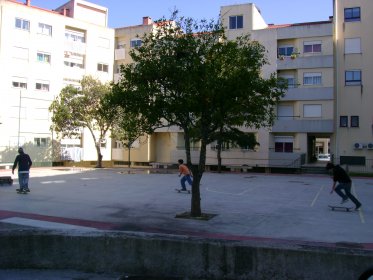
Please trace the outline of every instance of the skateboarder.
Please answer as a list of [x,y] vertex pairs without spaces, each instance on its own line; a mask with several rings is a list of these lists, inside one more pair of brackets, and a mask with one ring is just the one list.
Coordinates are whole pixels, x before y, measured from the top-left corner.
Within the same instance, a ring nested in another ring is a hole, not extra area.
[[17,189],[18,192],[25,193],[30,191],[28,187],[29,177],[29,171],[32,165],[32,163],[31,159],[29,155],[25,153],[22,147],[21,146],[18,150],[19,155],[16,156],[13,166],[12,170],[12,174],[14,174],[14,171],[18,164],[18,177],[20,189]]
[[188,167],[184,164],[182,159],[180,159],[178,160],[179,168],[179,177],[182,176],[181,181],[180,179],[182,189],[180,190],[184,191],[188,191],[187,190],[185,183],[186,181],[188,182],[190,186],[192,186],[192,182],[191,173]]
[[[334,165],[333,163],[329,162],[326,166],[327,171],[332,169],[333,173],[333,184],[331,192],[332,194],[334,190],[342,199],[341,204],[347,203],[348,199],[350,199],[356,205],[355,210],[359,210],[362,205],[351,192],[352,179],[351,181],[351,179],[345,170],[339,165]],[[344,190],[344,193],[341,191]],[[338,181],[338,186],[337,184]]]

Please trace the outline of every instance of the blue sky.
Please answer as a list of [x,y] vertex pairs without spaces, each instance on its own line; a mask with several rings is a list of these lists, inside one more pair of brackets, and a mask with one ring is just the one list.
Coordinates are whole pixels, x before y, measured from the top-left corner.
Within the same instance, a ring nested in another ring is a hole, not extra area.
[[[191,17],[197,19],[217,19],[221,6],[236,4],[253,3],[260,8],[263,17],[266,22],[277,24],[307,22],[328,20],[332,13],[332,4],[333,0],[312,0],[312,4],[302,0],[288,0],[284,1],[274,0],[255,0],[251,1],[233,0],[90,0],[90,2],[109,8],[109,27],[113,28],[141,24],[143,16],[150,16],[154,21],[163,17],[169,18],[172,12],[175,8],[179,10],[179,16]],[[31,0],[31,5],[49,9],[55,9],[69,0]]]

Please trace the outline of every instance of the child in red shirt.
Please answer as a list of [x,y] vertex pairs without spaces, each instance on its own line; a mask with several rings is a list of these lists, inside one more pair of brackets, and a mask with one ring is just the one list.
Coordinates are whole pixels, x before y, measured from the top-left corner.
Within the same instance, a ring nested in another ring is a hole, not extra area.
[[193,182],[191,178],[191,173],[188,167],[184,164],[182,159],[180,159],[178,160],[179,166],[179,178],[182,174],[183,176],[180,181],[181,183],[182,189],[180,190],[184,191],[188,191],[187,190],[185,183],[187,181],[191,187]]

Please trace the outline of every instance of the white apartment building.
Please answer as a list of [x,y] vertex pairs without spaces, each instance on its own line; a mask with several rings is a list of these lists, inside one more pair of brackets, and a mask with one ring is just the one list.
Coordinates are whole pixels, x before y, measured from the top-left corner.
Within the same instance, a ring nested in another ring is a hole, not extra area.
[[[79,86],[79,81],[83,75],[91,75],[104,82],[112,80],[113,74],[114,50],[114,30],[107,27],[108,15],[108,9],[82,0],[72,0],[52,11],[32,6],[31,0],[22,2],[9,0],[0,0],[0,99],[0,163],[13,162],[18,146],[23,146],[32,158],[36,165],[49,165],[54,161],[61,161],[61,151],[55,135],[50,131],[51,117],[48,108],[54,99],[66,85]],[[83,131],[81,139],[69,140],[63,140],[61,144],[70,159],[89,161],[96,161],[96,154],[90,134]],[[104,160],[111,160],[110,140],[102,152]]]

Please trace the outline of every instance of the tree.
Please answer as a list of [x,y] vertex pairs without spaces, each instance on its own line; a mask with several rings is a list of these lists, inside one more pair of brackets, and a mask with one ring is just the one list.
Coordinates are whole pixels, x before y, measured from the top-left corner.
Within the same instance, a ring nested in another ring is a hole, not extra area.
[[[190,18],[178,18],[176,13],[173,21],[164,21],[156,31],[145,35],[142,39],[142,45],[130,53],[134,63],[123,67],[121,80],[114,88],[114,93],[125,111],[131,111],[141,119],[151,120],[154,126],[165,125],[165,126],[176,125],[184,130],[187,163],[191,167],[194,176],[192,189],[191,216],[201,216],[200,193],[200,182],[205,169],[207,145],[216,139],[219,128],[225,127],[229,128],[244,126],[257,128],[272,125],[274,118],[274,107],[284,92],[285,86],[277,81],[274,74],[267,79],[261,77],[261,67],[267,63],[264,47],[255,41],[250,41],[248,36],[239,37],[236,41],[227,41],[224,35],[224,30],[220,24],[212,21],[208,22],[204,20],[198,22]],[[198,164],[192,164],[190,154],[190,143],[194,138],[201,141]]]
[[[86,128],[89,130],[94,142],[97,155],[97,163],[96,167],[101,168],[102,164],[101,144],[105,138],[115,119],[116,112],[116,108],[112,108],[109,103],[104,97],[110,94],[111,90],[111,85],[102,83],[98,80],[90,76],[84,76],[80,82],[82,87],[78,89],[72,86],[67,86],[61,90],[61,93],[55,99],[48,110],[53,113],[52,118],[52,124],[51,129],[55,131],[63,137],[81,137],[81,129]],[[96,134],[98,131],[98,137]]]
[[117,111],[117,116],[115,121],[112,127],[111,134],[111,138],[115,139],[121,142],[128,150],[128,167],[131,167],[131,149],[136,140],[139,140],[142,136],[146,136],[148,130],[143,128],[146,127],[141,123],[141,119],[137,119],[137,117],[129,113],[124,112],[120,106]]
[[242,148],[249,149],[254,149],[254,147],[261,144],[256,141],[256,136],[252,133],[246,133],[237,128],[232,127],[228,129],[221,126],[216,133],[216,140],[217,142],[216,147],[218,163],[218,172],[221,173],[222,167],[222,160],[221,153],[223,149],[223,143],[227,143],[231,145],[237,145]]

